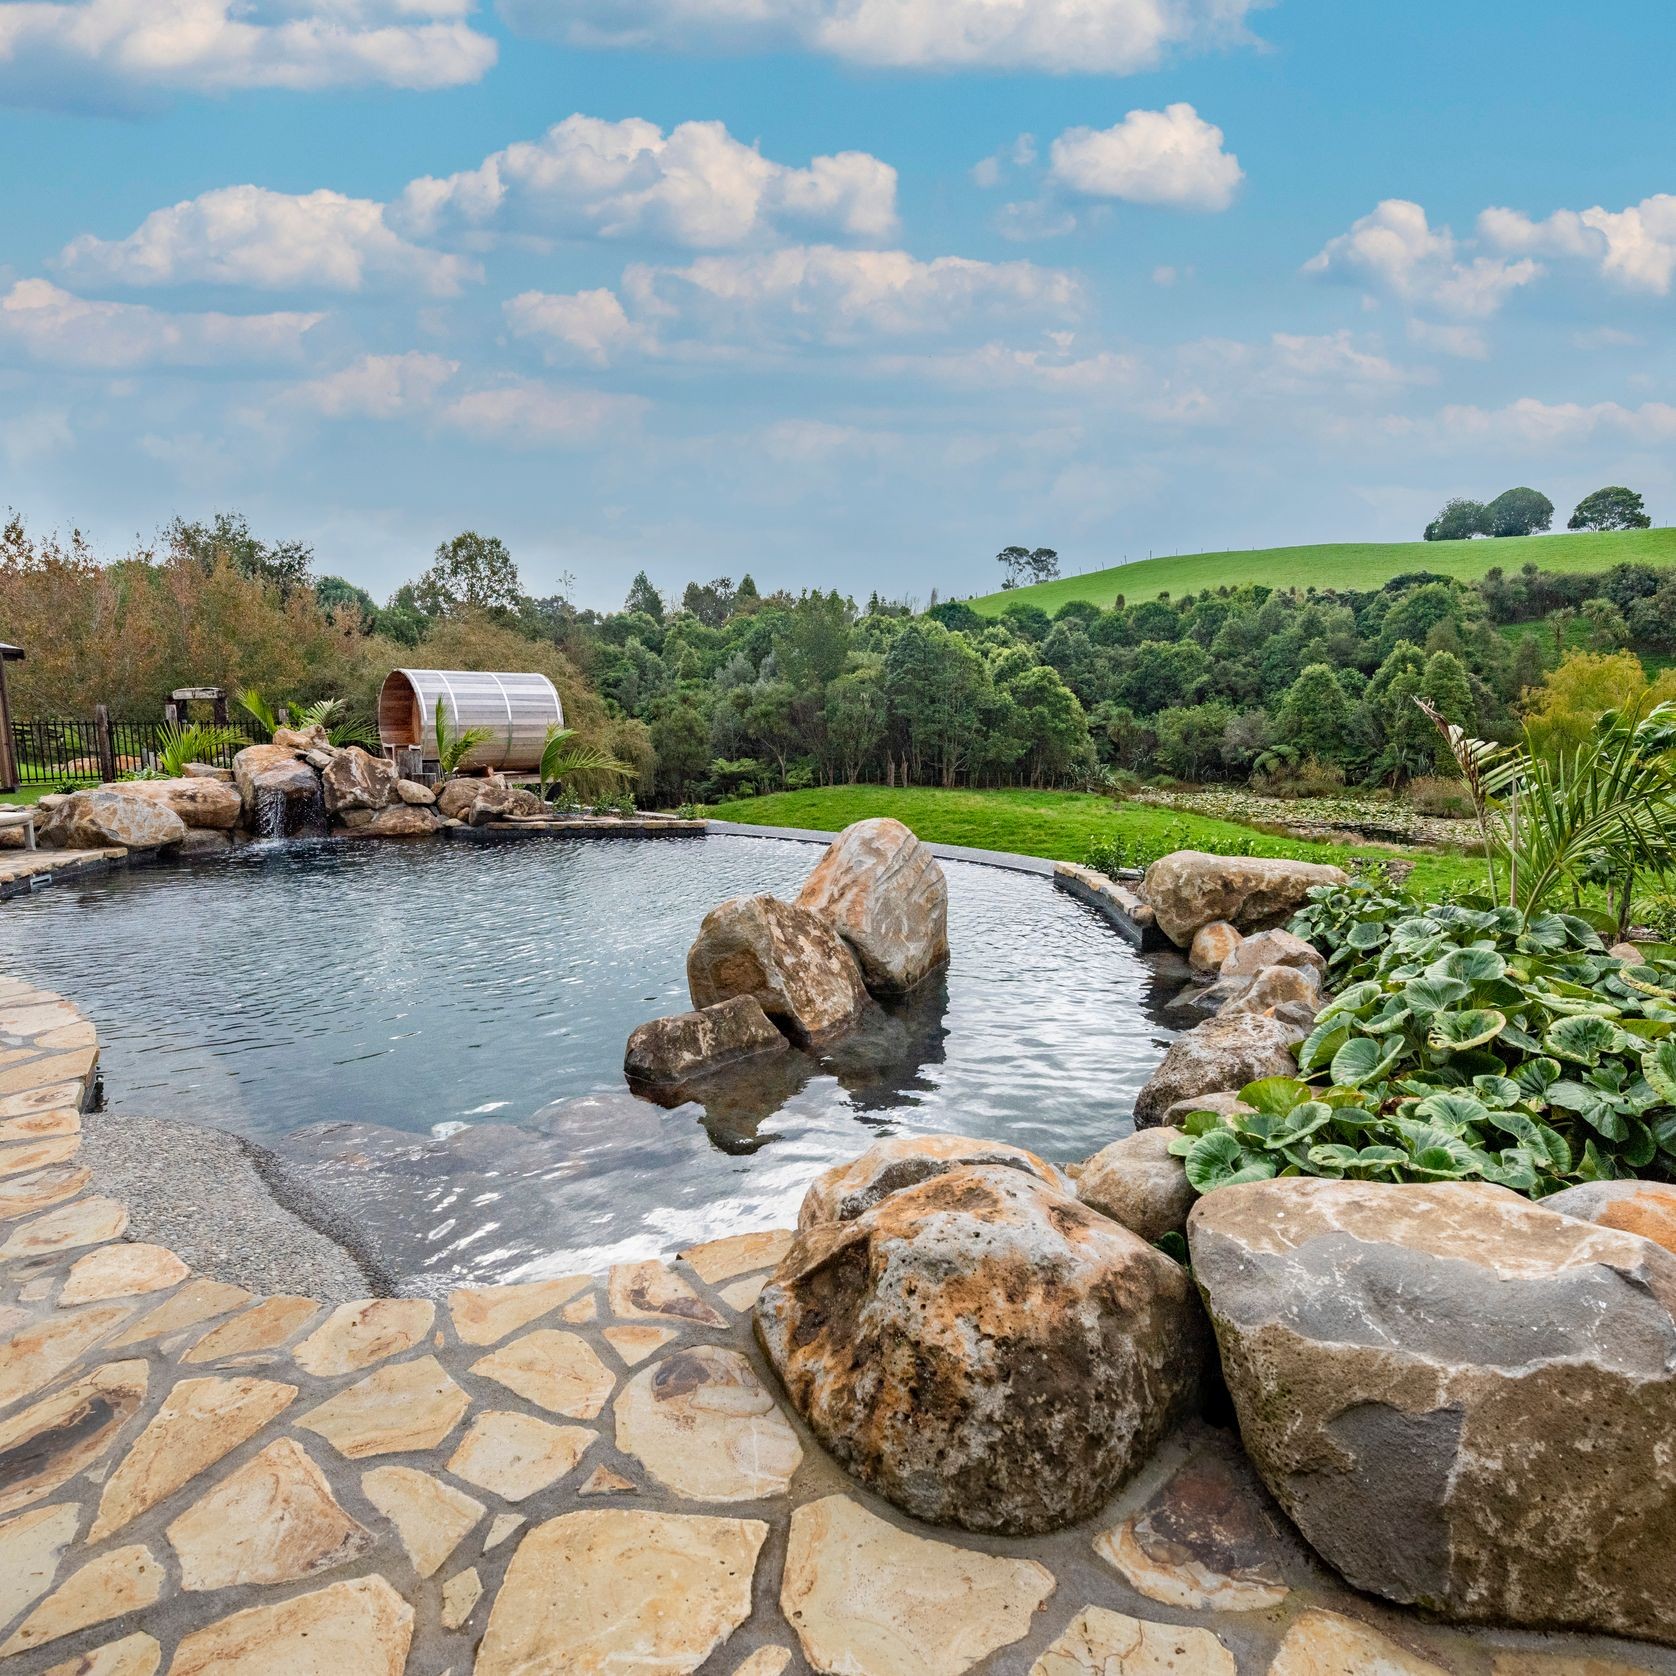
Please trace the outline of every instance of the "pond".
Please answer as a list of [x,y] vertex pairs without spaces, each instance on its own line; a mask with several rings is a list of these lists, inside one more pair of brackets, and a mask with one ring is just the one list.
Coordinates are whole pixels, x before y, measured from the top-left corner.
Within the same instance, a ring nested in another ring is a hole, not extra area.
[[701,840],[406,844],[332,842],[251,845],[222,859],[135,870],[13,901],[0,911],[0,968],[72,996],[99,1026],[105,1099],[111,1110],[215,1124],[259,1143],[359,1230],[376,1258],[406,1290],[543,1274],[667,1252],[717,1233],[789,1219],[812,1174],[891,1132],[941,1130],[1011,1140],[1061,1162],[1081,1158],[1129,1129],[1133,1101],[1172,1036],[1160,1012],[1175,983],[1133,953],[1103,920],[1040,877],[948,861],[952,960],[947,973],[819,1059],[793,1052],[672,1111],[629,1096],[620,1073],[625,1038],[639,1021],[687,1007],[683,957],[706,910],[735,893],[793,895],[820,852],[798,842],[714,834]]

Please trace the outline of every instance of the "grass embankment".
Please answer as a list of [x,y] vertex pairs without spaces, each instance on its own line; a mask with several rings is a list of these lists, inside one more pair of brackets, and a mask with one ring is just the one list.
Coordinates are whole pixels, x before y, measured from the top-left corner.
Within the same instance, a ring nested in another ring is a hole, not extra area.
[[1082,861],[1092,844],[1117,841],[1140,860],[1183,848],[1303,858],[1344,865],[1353,857],[1401,857],[1416,862],[1411,888],[1423,896],[1482,880],[1482,861],[1461,855],[1374,845],[1352,846],[1274,836],[1238,823],[1081,793],[1016,790],[971,791],[855,785],[774,794],[713,805],[706,811],[717,818],[752,824],[837,831],[857,820],[884,815],[898,819],[925,841],[999,850],[1057,860]]
[[1052,613],[1071,600],[1084,600],[1108,609],[1120,592],[1131,605],[1167,593],[1174,597],[1227,585],[1263,584],[1277,588],[1374,590],[1393,577],[1420,569],[1464,580],[1477,580],[1496,565],[1511,573],[1531,561],[1548,571],[1589,572],[1628,562],[1676,564],[1676,527],[1635,531],[1585,533],[1448,542],[1352,543],[1225,551],[1153,558],[976,598],[968,602],[978,613],[996,617],[1013,602],[1028,602]]

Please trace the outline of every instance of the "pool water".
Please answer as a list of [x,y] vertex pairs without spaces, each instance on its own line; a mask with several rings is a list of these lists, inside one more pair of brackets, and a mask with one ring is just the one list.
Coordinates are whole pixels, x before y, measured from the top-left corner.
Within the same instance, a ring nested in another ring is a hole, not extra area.
[[735,893],[793,894],[821,852],[804,843],[717,834],[699,839],[403,845],[329,841],[247,847],[215,861],[140,869],[52,889],[0,909],[0,968],[70,995],[98,1024],[106,1104],[112,1109],[218,1125],[262,1144],[365,1230],[372,1249],[403,1285],[430,1291],[463,1279],[523,1277],[666,1251],[728,1229],[790,1218],[811,1175],[889,1132],[941,1130],[1011,1140],[1061,1162],[1082,1157],[1129,1129],[1133,1101],[1172,1036],[1159,1011],[1174,987],[1095,914],[1039,877],[949,861],[950,969],[819,1059],[793,1052],[721,1081],[702,1101],[667,1110],[627,1095],[620,1068],[626,1035],[640,1021],[687,1007],[684,955],[706,910]]

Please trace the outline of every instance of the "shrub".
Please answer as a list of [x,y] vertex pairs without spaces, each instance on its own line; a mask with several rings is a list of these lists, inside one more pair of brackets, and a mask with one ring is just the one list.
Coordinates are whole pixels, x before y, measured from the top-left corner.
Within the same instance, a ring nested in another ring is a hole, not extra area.
[[1337,764],[1310,757],[1297,761],[1289,760],[1277,753],[1270,753],[1251,775],[1251,789],[1259,795],[1288,799],[1329,797],[1344,790],[1345,772]]
[[1423,776],[1410,781],[1406,789],[1407,802],[1420,814],[1455,818],[1472,818],[1474,810],[1470,795],[1461,780],[1436,776]]

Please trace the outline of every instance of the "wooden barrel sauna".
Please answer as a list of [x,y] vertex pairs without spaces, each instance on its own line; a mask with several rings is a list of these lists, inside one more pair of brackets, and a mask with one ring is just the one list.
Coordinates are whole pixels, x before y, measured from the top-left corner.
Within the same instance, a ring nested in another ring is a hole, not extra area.
[[462,759],[462,770],[501,770],[519,774],[538,770],[549,728],[563,725],[563,712],[558,693],[547,676],[535,673],[396,669],[385,679],[378,700],[379,739],[384,748],[420,747],[427,762],[436,758],[435,715],[439,699],[450,731],[474,727],[485,728],[490,736]]

